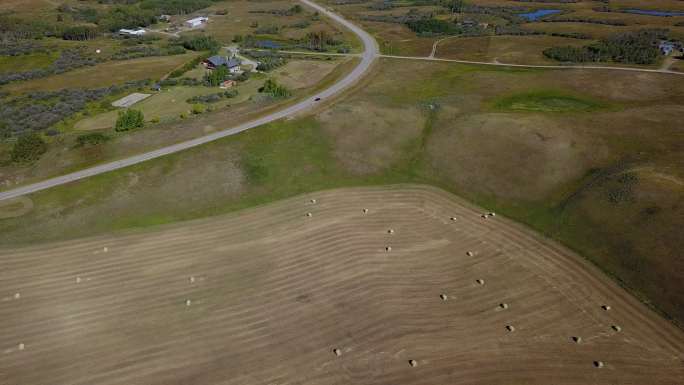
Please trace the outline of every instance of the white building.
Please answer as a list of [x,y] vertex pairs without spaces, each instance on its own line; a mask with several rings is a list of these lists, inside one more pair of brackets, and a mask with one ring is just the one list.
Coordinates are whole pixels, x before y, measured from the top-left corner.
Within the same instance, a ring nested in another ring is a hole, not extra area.
[[208,21],[208,17],[199,17],[188,20],[185,23],[186,26],[192,28],[196,28],[204,24]]
[[132,36],[141,36],[145,34],[146,30],[142,28],[139,28],[135,30],[129,29],[121,29],[119,30],[119,34],[123,35]]

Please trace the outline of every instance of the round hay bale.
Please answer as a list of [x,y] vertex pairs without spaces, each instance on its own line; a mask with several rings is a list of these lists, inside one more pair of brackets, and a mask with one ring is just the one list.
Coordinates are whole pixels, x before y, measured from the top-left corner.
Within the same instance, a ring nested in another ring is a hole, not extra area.
[[466,255],[470,257],[474,256],[474,252],[470,251],[468,251],[467,250]]
[[480,285],[484,285],[484,283],[485,283],[483,279],[478,279],[477,278],[476,283]]
[[391,246],[386,246],[385,249],[385,251],[390,252],[392,250]]
[[17,292],[18,293],[15,293],[13,297],[15,300],[20,299],[21,295],[21,294]]
[[80,277],[76,277],[76,282],[77,284],[81,282],[81,278]]
[[511,325],[506,325],[505,328],[508,332],[512,332],[515,331],[515,327]]
[[187,306],[191,306],[192,301],[190,299],[186,299],[185,301],[185,305]]
[[103,252],[107,253],[108,251],[108,247],[104,247],[103,250]]
[[611,306],[607,305],[602,305],[601,307],[604,311],[608,311],[611,310]]
[[601,361],[594,361],[593,364],[595,368],[602,368],[604,367],[604,363]]
[[332,350],[335,355],[339,357],[342,353],[340,349],[339,348],[335,348]]
[[492,212],[490,212],[489,215],[493,217],[497,216],[496,215],[496,213]]
[[622,330],[622,328],[620,326],[616,325],[612,325],[611,327],[614,331],[619,332],[623,331]]
[[509,305],[506,303],[500,303],[499,306],[499,308],[504,309],[508,309]]
[[485,219],[489,218],[488,217],[486,214],[482,214],[481,217]]
[[316,199],[312,199],[311,198],[310,203],[315,204],[317,203],[317,200]]
[[458,219],[455,217],[451,217],[450,219],[451,221],[455,221]]
[[308,217],[312,217],[312,213],[311,212],[307,212],[306,216]]
[[363,211],[364,214],[368,213],[370,211],[366,208],[364,208]]
[[408,360],[409,365],[412,367],[416,367],[418,364],[419,363],[415,360],[412,359]]
[[19,343],[18,346],[18,350],[22,351],[25,350],[25,344],[23,343]]
[[570,338],[572,339],[572,341],[578,344],[582,342],[582,338],[578,336],[574,336]]
[[387,233],[390,234],[394,234],[394,229],[388,229]]
[[440,294],[440,298],[444,301],[447,301],[448,297],[446,294]]
[[195,277],[194,276],[190,276],[189,278],[189,282],[192,283],[196,282],[195,281]]

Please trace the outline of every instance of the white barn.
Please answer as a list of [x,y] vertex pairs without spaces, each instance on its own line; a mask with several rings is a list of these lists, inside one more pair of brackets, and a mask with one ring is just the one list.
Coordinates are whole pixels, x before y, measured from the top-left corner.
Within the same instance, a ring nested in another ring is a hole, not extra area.
[[185,22],[186,27],[194,28],[198,27],[204,24],[208,21],[208,17],[198,17],[189,20]]

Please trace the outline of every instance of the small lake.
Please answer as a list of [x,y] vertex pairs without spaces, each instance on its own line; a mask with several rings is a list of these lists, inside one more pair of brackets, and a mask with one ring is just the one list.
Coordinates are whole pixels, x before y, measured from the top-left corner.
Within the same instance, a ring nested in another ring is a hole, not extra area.
[[554,9],[542,9],[540,10],[535,10],[537,11],[526,13],[516,15],[523,18],[524,18],[529,21],[535,21],[542,17],[549,15],[558,13],[562,12],[562,10]]
[[665,11],[649,10],[631,9],[627,9],[622,12],[644,15],[665,17],[678,16],[684,16],[684,11]]

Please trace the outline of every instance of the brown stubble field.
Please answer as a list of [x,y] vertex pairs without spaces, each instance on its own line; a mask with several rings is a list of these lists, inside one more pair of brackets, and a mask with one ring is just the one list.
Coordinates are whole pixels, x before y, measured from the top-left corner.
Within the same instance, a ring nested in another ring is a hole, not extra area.
[[[2,251],[0,319],[0,381],[12,384],[64,383],[77,384],[291,384],[298,383],[421,384],[428,383],[479,384],[676,384],[684,377],[684,334],[652,312],[578,256],[498,216],[482,219],[480,210],[442,190],[406,184],[394,187],[329,190],[211,219],[181,223],[141,232],[131,232]],[[593,361],[603,361],[604,367],[595,369]]]

